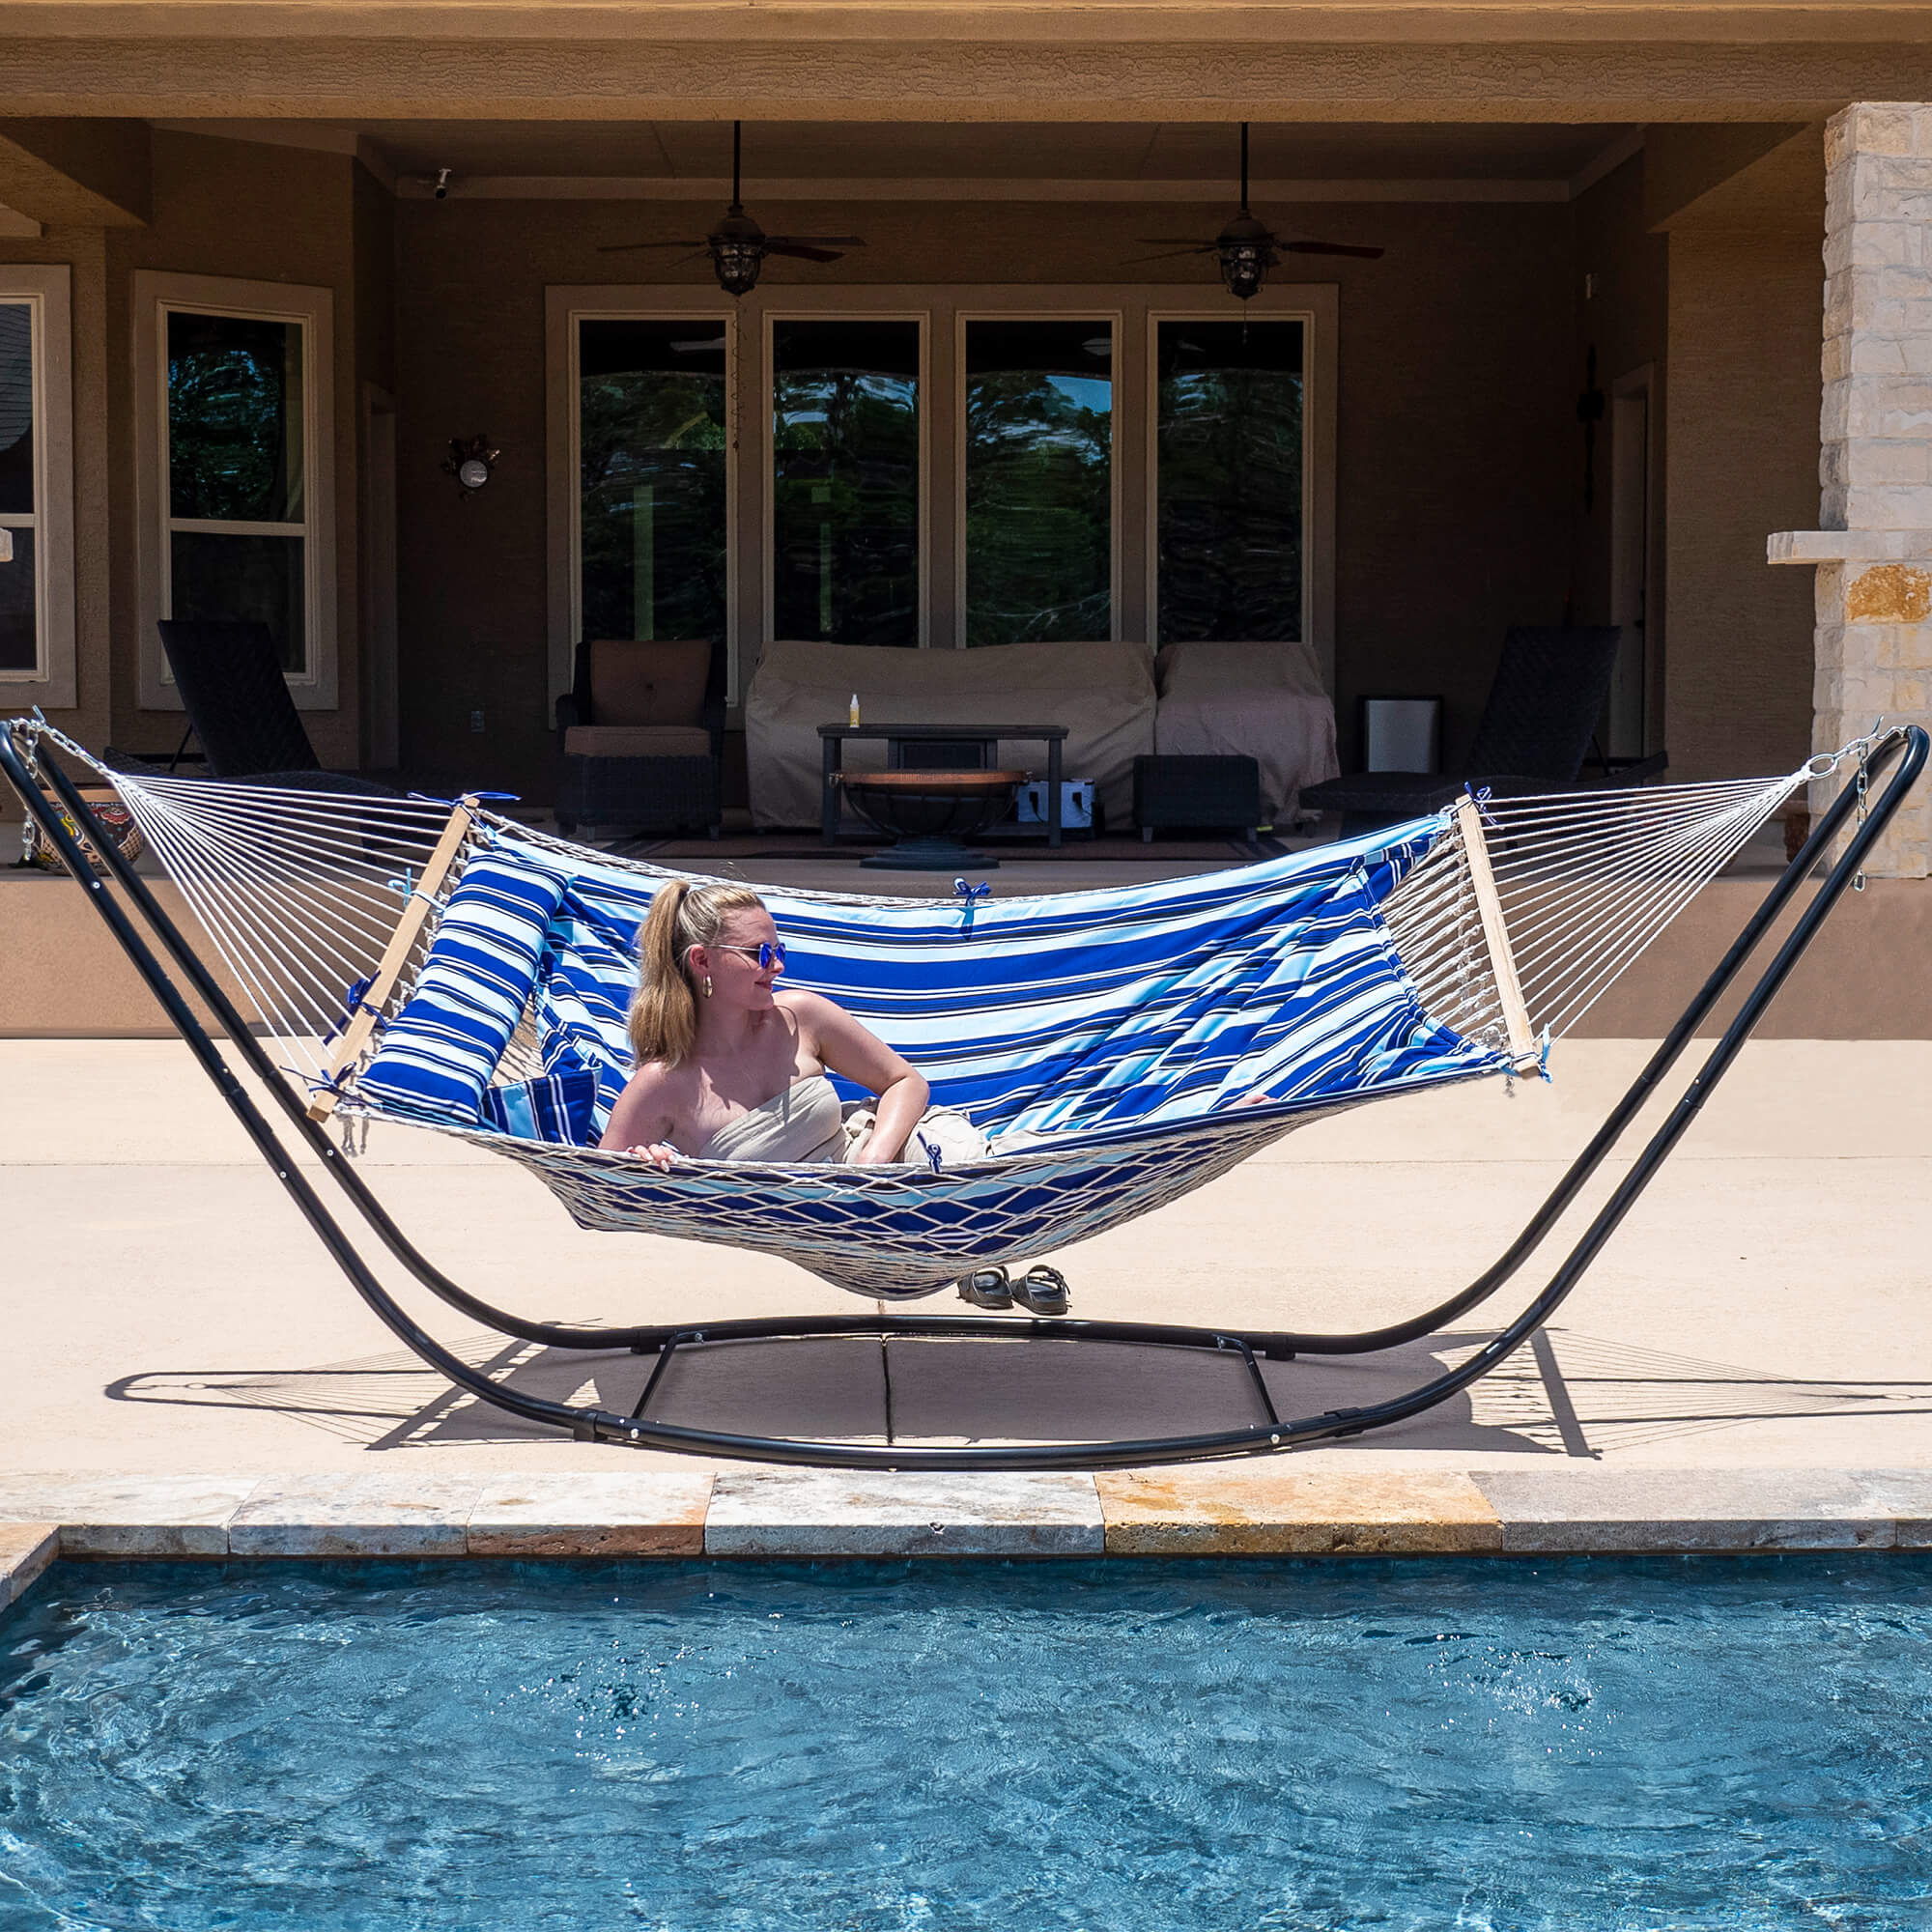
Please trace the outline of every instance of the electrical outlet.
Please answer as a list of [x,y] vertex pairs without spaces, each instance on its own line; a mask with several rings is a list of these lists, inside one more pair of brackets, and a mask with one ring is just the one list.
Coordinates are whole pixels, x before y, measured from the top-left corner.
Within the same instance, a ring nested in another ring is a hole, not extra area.
[[481,707],[470,710],[469,719],[469,728],[472,733],[479,734],[484,733],[486,727],[484,711]]

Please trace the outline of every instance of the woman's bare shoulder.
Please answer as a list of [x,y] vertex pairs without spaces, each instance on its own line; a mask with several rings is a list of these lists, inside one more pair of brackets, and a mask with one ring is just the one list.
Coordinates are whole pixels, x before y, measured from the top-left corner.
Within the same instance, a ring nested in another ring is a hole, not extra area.
[[633,1074],[613,1105],[602,1145],[622,1147],[664,1137],[678,1112],[681,1090],[689,1083],[679,1078],[689,1069],[671,1067],[659,1061],[641,1065]]

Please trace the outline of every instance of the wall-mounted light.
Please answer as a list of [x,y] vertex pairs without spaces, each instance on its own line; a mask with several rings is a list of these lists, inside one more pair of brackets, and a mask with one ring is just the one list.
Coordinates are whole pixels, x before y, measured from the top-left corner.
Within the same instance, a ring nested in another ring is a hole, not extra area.
[[499,449],[492,445],[486,434],[468,439],[452,438],[448,442],[446,455],[440,467],[444,472],[457,480],[466,497],[482,489],[491,479],[494,466],[500,454]]

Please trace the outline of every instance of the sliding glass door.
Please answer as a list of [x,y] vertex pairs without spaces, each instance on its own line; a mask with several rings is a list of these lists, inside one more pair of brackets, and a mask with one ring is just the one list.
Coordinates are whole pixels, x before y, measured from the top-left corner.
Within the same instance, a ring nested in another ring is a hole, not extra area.
[[1292,640],[1304,639],[1305,325],[1298,319],[1199,320],[1168,318],[1155,322],[1155,642],[1192,639]]
[[1113,325],[1110,320],[967,319],[961,330],[965,638],[967,645],[1110,638],[1113,625]]
[[922,325],[916,320],[777,319],[771,321],[771,610],[775,638],[913,647],[921,641]]
[[577,344],[580,622],[584,639],[721,639],[725,636],[728,555],[727,483],[727,324],[723,317],[688,316],[668,319],[581,318]]

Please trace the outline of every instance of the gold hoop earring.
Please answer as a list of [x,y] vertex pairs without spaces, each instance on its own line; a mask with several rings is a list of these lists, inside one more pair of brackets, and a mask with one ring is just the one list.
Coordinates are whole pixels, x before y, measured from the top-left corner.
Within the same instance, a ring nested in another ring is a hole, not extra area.
[[710,998],[713,993],[713,983],[711,976],[707,975],[703,977],[702,987],[702,993],[705,998]]

